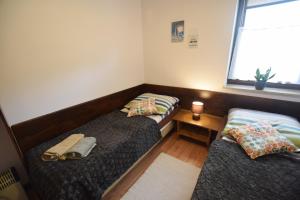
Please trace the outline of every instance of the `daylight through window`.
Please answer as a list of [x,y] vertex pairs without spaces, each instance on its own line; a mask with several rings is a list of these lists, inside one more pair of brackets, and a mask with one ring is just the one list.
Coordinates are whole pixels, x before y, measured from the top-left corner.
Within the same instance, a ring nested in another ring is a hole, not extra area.
[[[285,85],[295,86],[291,89],[297,89],[300,84],[300,0],[293,1],[265,0],[249,0],[247,1],[240,1],[239,12],[238,16],[234,46],[228,77],[228,83],[236,83],[240,84],[247,83],[254,81],[254,77],[256,69],[259,68],[264,71],[271,67],[273,73],[276,73],[275,77],[268,81],[273,83],[273,87]],[[247,2],[244,6],[240,4]]]

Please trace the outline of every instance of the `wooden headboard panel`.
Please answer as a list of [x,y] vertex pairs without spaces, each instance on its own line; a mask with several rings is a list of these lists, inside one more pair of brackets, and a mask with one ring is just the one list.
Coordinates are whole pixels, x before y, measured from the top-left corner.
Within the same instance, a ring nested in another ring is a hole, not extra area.
[[294,102],[279,100],[264,98],[241,95],[210,91],[184,88],[165,86],[149,84],[145,84],[145,91],[150,92],[175,96],[179,98],[181,107],[187,109],[191,109],[192,101],[196,100],[200,100],[204,102],[204,108],[206,113],[222,116],[226,115],[229,109],[235,107],[248,109],[252,109],[282,114],[292,116],[300,120],[300,102]]
[[14,134],[20,148],[23,153],[33,147],[58,135],[62,133],[73,129],[78,127],[83,124],[93,119],[102,114],[107,113],[115,109],[120,108],[130,100],[143,92],[144,84],[134,87],[109,95],[61,110],[48,114],[23,122],[13,125],[12,128]]
[[263,98],[232,94],[217,92],[193,89],[147,84],[144,84],[131,88],[103,97],[71,107],[14,125],[12,127],[13,132],[18,144],[18,145],[23,153],[33,147],[62,133],[73,129],[93,119],[102,114],[107,113],[115,109],[120,108],[130,100],[144,92],[150,92],[169,95],[178,97],[180,100],[180,106],[185,109],[190,109],[193,100],[202,100],[205,104],[205,112],[216,115],[223,116],[227,114],[229,109],[235,107],[260,110],[265,111],[289,115],[300,119],[300,103]]

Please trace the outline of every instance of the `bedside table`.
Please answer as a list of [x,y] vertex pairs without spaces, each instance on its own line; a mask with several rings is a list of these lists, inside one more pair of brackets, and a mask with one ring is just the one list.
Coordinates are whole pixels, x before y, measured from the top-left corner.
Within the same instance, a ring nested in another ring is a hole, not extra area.
[[182,109],[178,111],[178,112],[173,118],[173,120],[175,120],[177,124],[177,133],[178,135],[182,135],[198,141],[203,142],[208,146],[210,145],[212,131],[220,132],[223,130],[225,123],[225,118],[212,115],[203,113],[202,115],[201,113],[201,119],[197,121],[192,119],[192,111]]

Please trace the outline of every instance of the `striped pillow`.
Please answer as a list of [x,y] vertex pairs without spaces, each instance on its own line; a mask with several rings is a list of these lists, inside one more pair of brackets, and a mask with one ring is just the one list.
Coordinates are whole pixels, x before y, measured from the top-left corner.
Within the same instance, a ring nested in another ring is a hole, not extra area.
[[[233,128],[238,128],[241,126],[246,125],[257,122],[267,122],[271,124],[273,128],[275,128],[279,133],[283,135],[288,139],[296,146],[300,149],[300,124],[292,118],[288,119],[290,118],[287,116],[282,115],[280,116],[277,114],[272,115],[272,113],[268,113],[255,111],[239,109],[231,109],[235,111],[230,113],[228,117],[228,121],[224,129],[223,134],[223,135],[228,136],[228,131]],[[241,114],[242,113],[237,113],[237,111],[244,112]],[[268,117],[263,117],[266,116]]]
[[278,124],[280,125],[273,126],[278,132],[282,134],[292,142],[299,148],[300,148],[300,126],[298,126],[298,127],[287,124]]
[[131,105],[136,102],[150,98],[155,98],[155,104],[158,111],[157,114],[166,114],[175,104],[179,102],[179,100],[178,98],[164,95],[160,95],[151,93],[145,93],[141,95],[140,95],[133,100],[126,104],[125,107],[126,108],[130,109]]

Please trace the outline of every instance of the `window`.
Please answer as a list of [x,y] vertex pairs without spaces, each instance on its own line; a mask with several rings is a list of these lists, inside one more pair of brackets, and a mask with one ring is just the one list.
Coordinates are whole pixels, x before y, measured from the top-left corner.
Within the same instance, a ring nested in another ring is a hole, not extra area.
[[238,13],[232,54],[228,78],[228,84],[236,84],[253,85],[255,80],[254,76],[257,67],[264,71],[271,67],[273,73],[276,73],[275,77],[268,81],[268,87],[273,87],[295,89],[300,89],[300,0],[240,0]]

